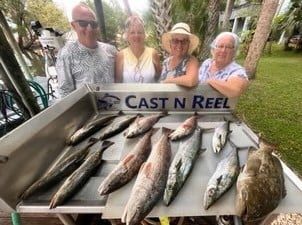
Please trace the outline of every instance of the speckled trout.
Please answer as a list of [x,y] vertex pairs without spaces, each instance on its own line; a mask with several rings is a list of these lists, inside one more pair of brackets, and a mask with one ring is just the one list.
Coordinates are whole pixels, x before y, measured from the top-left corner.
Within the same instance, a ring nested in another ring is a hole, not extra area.
[[100,140],[103,140],[111,137],[121,132],[127,128],[135,119],[141,116],[140,114],[132,114],[130,115],[124,115],[114,119],[111,124],[108,125],[101,134],[100,136]]
[[145,162],[149,155],[151,151],[152,146],[151,141],[152,133],[159,129],[152,129],[145,133],[144,135],[137,143],[133,149],[120,161],[112,171],[108,174],[99,187],[98,191],[101,195],[105,195],[110,193],[116,190],[130,181],[138,172],[141,165]]
[[127,225],[136,225],[148,215],[160,198],[161,198],[166,184],[171,157],[171,145],[168,137],[170,130],[166,128],[162,128],[162,134],[160,138],[157,143],[153,146],[150,154],[147,160],[141,167],[136,180],[132,189],[132,191],[123,213],[122,220]]
[[131,123],[124,135],[125,135],[126,138],[133,138],[148,131],[149,130],[153,127],[155,123],[157,123],[159,119],[167,115],[167,112],[160,112],[160,113],[153,115],[146,116],[142,117],[137,117],[133,123]]
[[186,137],[193,133],[197,125],[197,123],[199,116],[196,112],[194,115],[188,118],[177,127],[169,136],[170,140],[175,141]]
[[173,160],[169,169],[169,173],[167,182],[164,193],[164,201],[166,205],[169,205],[174,199],[184,184],[192,170],[199,151],[201,150],[202,136],[202,131],[200,127],[197,127],[192,134],[186,138],[181,140],[176,154]]
[[84,185],[91,175],[100,164],[102,160],[102,155],[104,151],[114,143],[106,140],[101,143],[100,149],[97,150],[88,155],[88,156],[82,164],[66,179],[52,198],[49,207],[51,209],[57,207],[57,206],[62,204]]
[[86,146],[78,150],[76,150],[61,161],[50,170],[47,172],[39,179],[35,182],[28,188],[25,191],[20,197],[21,199],[25,199],[29,197],[36,192],[49,188],[53,185],[61,180],[67,176],[68,176],[82,164],[89,151],[89,147],[96,143],[99,139],[91,138]]
[[67,142],[67,144],[71,145],[75,145],[80,142],[84,140],[86,138],[97,132],[97,131],[106,126],[116,117],[121,116],[123,113],[120,111],[119,113],[111,115],[103,115],[98,113],[88,120],[89,121],[85,124],[72,135]]

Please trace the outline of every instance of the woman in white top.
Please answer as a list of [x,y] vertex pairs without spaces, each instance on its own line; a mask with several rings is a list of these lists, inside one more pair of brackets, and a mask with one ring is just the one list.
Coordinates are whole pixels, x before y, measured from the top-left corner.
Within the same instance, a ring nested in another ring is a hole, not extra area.
[[161,73],[161,67],[160,58],[158,53],[155,49],[145,46],[145,33],[143,21],[137,16],[130,16],[126,21],[125,26],[125,30],[124,37],[128,43],[129,46],[117,53],[116,64],[115,83],[153,83],[157,81]]

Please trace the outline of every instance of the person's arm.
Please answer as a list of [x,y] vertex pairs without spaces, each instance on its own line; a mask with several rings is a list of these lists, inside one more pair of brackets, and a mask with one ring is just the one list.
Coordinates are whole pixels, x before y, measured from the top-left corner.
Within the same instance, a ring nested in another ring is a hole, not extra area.
[[160,62],[160,57],[156,49],[153,49],[152,54],[152,59],[155,69],[155,80],[157,81],[160,77],[162,71],[161,60]]
[[116,63],[115,68],[116,72],[115,70],[115,83],[123,83],[123,68],[124,56],[122,51],[121,51],[117,53],[115,63]]
[[191,58],[187,64],[187,67],[186,74],[175,77],[167,77],[164,81],[163,79],[162,83],[173,83],[187,87],[193,87],[197,85],[198,83],[198,69],[199,65],[198,61],[195,57],[191,57]]
[[232,76],[227,81],[215,79],[208,79],[206,82],[222,94],[228,97],[237,97],[241,95],[247,89],[248,85],[248,80],[244,78],[240,77]]

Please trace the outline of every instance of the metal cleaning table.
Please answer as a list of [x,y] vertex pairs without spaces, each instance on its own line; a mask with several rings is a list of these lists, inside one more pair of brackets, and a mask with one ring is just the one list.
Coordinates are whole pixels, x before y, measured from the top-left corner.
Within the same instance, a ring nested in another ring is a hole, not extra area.
[[[138,139],[125,139],[122,133],[110,138],[115,144],[105,151],[103,157],[103,162],[98,170],[89,180],[81,190],[77,193],[65,204],[52,209],[48,207],[51,197],[61,183],[44,192],[38,193],[23,202],[17,198],[26,188],[37,179],[51,166],[61,158],[68,154],[75,149],[65,145],[66,139],[86,121],[93,114],[98,111],[105,114],[111,114],[122,110],[125,114],[138,113],[149,115],[165,110],[170,114],[160,119],[154,127],[167,127],[173,130],[183,121],[197,111],[201,116],[197,124],[204,129],[202,140],[202,147],[207,149],[204,153],[200,154],[190,176],[174,201],[167,207],[160,200],[149,215],[149,217],[168,216],[195,216],[234,215],[235,193],[235,185],[219,200],[206,211],[202,206],[204,193],[208,180],[215,170],[217,164],[232,148],[228,143],[225,148],[220,154],[215,154],[211,147],[211,140],[213,133],[213,129],[226,119],[232,120],[230,138],[241,149],[239,153],[241,165],[245,164],[250,147],[257,147],[258,137],[246,124],[238,119],[234,113],[237,100],[224,97],[207,85],[201,85],[192,89],[181,88],[175,85],[159,84],[114,84],[110,85],[88,85],[78,90],[45,110],[2,138],[0,140],[1,145],[0,154],[8,156],[9,160],[4,164],[0,164],[0,209],[7,212],[34,213],[57,213],[64,224],[73,224],[70,214],[91,213],[102,213],[102,218],[120,218],[129,195],[135,179],[120,189],[107,196],[100,196],[96,190],[105,177],[125,154],[130,151]],[[301,180],[283,163],[287,195],[273,213],[281,213],[301,212],[302,190]],[[172,142],[172,154],[174,155],[178,146],[178,142]],[[159,131],[151,138],[154,144],[159,137]],[[81,148],[88,142],[85,140],[74,148]],[[91,148],[92,152],[97,149],[99,142]],[[98,137],[101,131],[92,136]]]

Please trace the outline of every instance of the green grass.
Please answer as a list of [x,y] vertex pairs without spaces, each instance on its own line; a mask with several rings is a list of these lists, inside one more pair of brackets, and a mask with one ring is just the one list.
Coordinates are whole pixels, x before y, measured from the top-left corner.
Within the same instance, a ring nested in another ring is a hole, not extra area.
[[[236,109],[238,115],[254,132],[262,137],[267,141],[277,145],[277,151],[283,161],[298,175],[302,177],[302,86],[302,52],[290,51],[284,52],[280,46],[273,46],[273,50],[271,55],[263,55],[261,58],[257,68],[256,79],[250,81],[249,87],[247,91],[240,99]],[[244,60],[239,60],[240,64]]]

